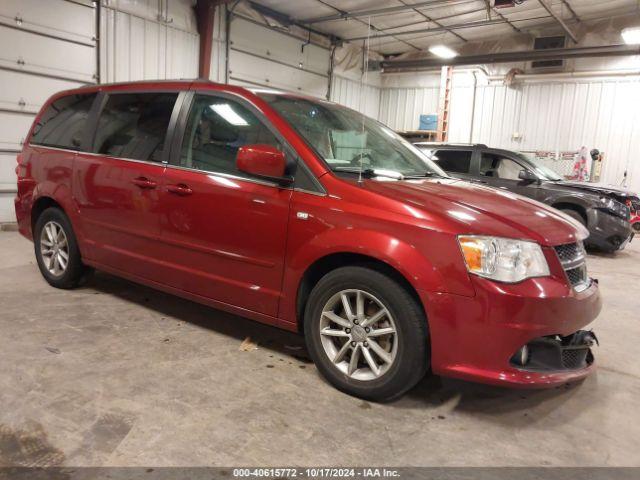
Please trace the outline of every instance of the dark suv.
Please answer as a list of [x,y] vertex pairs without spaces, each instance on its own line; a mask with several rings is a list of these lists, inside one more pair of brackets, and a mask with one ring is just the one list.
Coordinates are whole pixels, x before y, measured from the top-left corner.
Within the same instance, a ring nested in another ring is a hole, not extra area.
[[623,249],[633,236],[630,224],[630,212],[628,205],[639,201],[637,196],[625,190],[609,186],[567,181],[548,167],[533,161],[524,154],[513,151],[491,148],[481,144],[439,144],[418,142],[414,144],[432,159],[444,170],[453,176],[486,184],[526,196],[555,207],[576,220],[588,228],[590,235],[585,242],[589,246],[608,252],[612,252]]

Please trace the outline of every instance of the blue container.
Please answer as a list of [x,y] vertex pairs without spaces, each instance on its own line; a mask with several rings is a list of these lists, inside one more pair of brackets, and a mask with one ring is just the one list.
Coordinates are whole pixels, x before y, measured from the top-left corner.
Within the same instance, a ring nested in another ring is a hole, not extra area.
[[435,114],[421,114],[419,118],[419,130],[430,130],[434,131],[438,129],[437,128],[438,116]]

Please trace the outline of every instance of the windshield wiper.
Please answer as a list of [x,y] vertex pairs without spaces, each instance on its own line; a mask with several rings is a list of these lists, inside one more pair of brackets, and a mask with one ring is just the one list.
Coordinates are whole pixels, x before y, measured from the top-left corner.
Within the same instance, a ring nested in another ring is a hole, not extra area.
[[361,173],[363,177],[367,178],[380,177],[390,178],[398,180],[402,180],[406,178],[403,174],[394,170],[384,169],[370,169],[372,168],[361,169],[357,167],[333,167],[332,170],[339,172],[345,172],[357,174]]
[[446,176],[444,176],[435,172],[425,172],[423,173],[417,174],[405,175],[405,179],[427,178],[449,178]]

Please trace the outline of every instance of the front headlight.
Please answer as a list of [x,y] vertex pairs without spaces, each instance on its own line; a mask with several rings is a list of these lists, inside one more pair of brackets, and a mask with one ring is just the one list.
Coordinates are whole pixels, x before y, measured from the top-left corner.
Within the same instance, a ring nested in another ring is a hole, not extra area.
[[629,218],[629,208],[624,204],[620,202],[610,198],[604,197],[600,197],[600,209],[608,212],[614,215],[627,219]]
[[471,235],[467,236],[457,236],[468,271],[479,276],[502,282],[513,283],[519,282],[528,278],[546,276],[550,274],[547,262],[540,246],[534,242],[495,237]]

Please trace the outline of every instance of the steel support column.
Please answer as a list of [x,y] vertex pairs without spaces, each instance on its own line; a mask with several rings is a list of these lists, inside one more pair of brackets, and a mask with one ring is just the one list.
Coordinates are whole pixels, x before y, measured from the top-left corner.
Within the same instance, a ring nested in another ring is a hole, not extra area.
[[213,38],[213,34],[215,15],[215,9],[217,5],[226,3],[230,0],[198,0],[195,7],[198,33],[199,33],[199,66],[198,70],[200,78],[206,79],[210,78],[211,59]]

